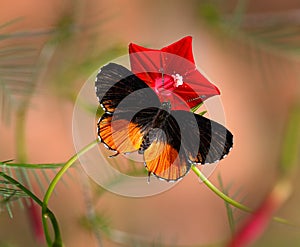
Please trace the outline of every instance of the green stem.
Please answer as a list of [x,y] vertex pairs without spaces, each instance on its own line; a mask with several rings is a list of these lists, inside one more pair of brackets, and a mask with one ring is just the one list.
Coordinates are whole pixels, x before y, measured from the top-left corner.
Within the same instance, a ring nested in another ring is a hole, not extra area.
[[[50,244],[51,242],[51,238],[49,233],[46,218],[47,220],[48,212],[47,210],[48,206],[49,200],[58,182],[66,171],[70,168],[79,157],[91,149],[96,145],[98,144],[99,140],[97,139],[92,142],[86,146],[68,160],[61,169],[55,176],[51,182],[45,194],[42,204],[42,219],[44,230],[44,234],[45,232],[46,239],[50,240]],[[58,229],[56,229],[55,225],[52,224],[55,235],[55,239],[53,244],[52,246],[62,246],[61,243],[62,242],[60,237],[61,236],[56,234]],[[47,240],[49,247],[51,244],[49,246],[49,242]]]
[[193,165],[192,165],[191,169],[193,170],[198,177],[202,180],[204,184],[206,184],[209,189],[210,189],[221,198],[227,202],[235,207],[240,209],[246,212],[252,212],[252,210],[248,207],[234,200],[222,192],[212,184],[198,168],[197,166]]
[[[191,168],[194,172],[203,182],[206,186],[210,189],[218,196],[224,200],[229,204],[243,211],[250,213],[254,212],[253,211],[252,209],[236,201],[228,196],[222,192],[209,181],[205,176],[198,168],[196,165],[192,165]],[[285,219],[278,217],[273,217],[272,219],[277,222],[280,223],[288,225],[294,226],[296,225],[292,224]]]
[[[34,201],[40,206],[43,207],[43,202],[34,194],[24,186],[16,180],[11,177],[7,175],[3,172],[0,172],[0,176],[2,177],[20,189],[30,197]],[[55,238],[60,239],[61,239],[61,237],[58,223],[52,211],[47,207],[46,206],[45,211],[47,215],[50,219],[54,229],[56,229],[55,233],[57,237]],[[49,243],[47,239],[46,238],[48,245],[51,245],[51,238]],[[62,246],[61,244],[60,246]]]
[[25,102],[18,110],[16,116],[16,144],[17,158],[18,162],[23,163],[25,163],[27,159],[26,144],[26,122],[27,102]]
[[5,161],[4,162],[0,162],[0,166],[9,167],[19,168],[36,169],[55,169],[63,167],[63,165],[66,163],[49,163],[37,164],[19,163],[12,163]]

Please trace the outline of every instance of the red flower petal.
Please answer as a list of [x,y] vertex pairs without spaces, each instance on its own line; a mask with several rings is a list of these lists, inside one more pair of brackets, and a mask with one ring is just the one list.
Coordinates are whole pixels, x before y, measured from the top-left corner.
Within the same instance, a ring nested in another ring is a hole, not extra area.
[[186,36],[180,40],[168,46],[162,48],[161,51],[168,53],[174,54],[179,56],[188,60],[192,63],[195,64],[192,50],[192,37],[190,36]]
[[[190,36],[186,36],[180,40],[168,46],[164,47],[161,49],[155,49],[147,48],[131,43],[129,45],[129,54],[140,52],[161,52],[170,53],[179,56],[188,60],[192,63],[196,63],[194,61],[192,49],[192,37]],[[156,62],[159,61],[158,59]]]
[[214,85],[205,77],[197,70],[195,70],[188,75],[187,75],[185,79],[185,83],[190,87],[193,92],[189,93],[191,94],[186,93],[187,90],[183,90],[182,91],[180,87],[174,92],[180,95],[186,100],[191,108],[199,104],[205,100],[213,96],[221,94],[218,88]]
[[[182,109],[191,108],[199,104],[209,97],[220,94],[218,88],[214,85],[198,71],[195,65],[192,50],[192,36],[188,36],[174,43],[159,50],[146,48],[132,43],[129,46],[130,60],[132,72],[137,75],[140,79],[144,81],[152,88],[156,91],[161,100],[167,100],[171,101],[172,109]],[[161,89],[171,91],[176,95],[176,97],[170,98],[161,97],[160,93]]]

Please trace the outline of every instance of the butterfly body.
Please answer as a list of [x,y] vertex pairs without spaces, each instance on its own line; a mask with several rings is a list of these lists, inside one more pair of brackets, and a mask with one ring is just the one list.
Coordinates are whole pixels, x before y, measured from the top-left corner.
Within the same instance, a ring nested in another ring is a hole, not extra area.
[[233,144],[232,135],[225,127],[218,123],[201,116],[185,110],[173,110],[172,106],[168,100],[160,102],[160,98],[155,91],[150,88],[147,84],[121,65],[111,63],[101,68],[103,69],[98,73],[95,84],[97,97],[105,112],[98,122],[98,134],[99,138],[109,149],[114,150],[116,154],[133,152],[138,151],[144,158],[145,165],[149,172],[160,178],[170,181],[178,180],[187,174],[192,164],[200,164],[213,163],[218,161],[226,156],[230,150]]
[[[173,135],[170,133],[170,129],[168,129],[169,124],[171,120],[171,116],[169,112],[162,108],[163,109],[154,108],[150,108],[146,110],[153,112],[153,117],[152,121],[148,121],[148,125],[142,125],[147,127],[147,131],[143,137],[143,142],[139,150],[139,153],[142,153],[157,139],[162,142],[166,143],[166,139],[174,144],[174,148],[179,151],[179,147],[180,133],[179,128],[176,122],[172,125],[174,133],[175,132],[177,132],[177,135]],[[139,119],[133,119],[133,121],[135,121],[139,122]],[[138,115],[143,114],[144,110],[140,113],[136,115]]]

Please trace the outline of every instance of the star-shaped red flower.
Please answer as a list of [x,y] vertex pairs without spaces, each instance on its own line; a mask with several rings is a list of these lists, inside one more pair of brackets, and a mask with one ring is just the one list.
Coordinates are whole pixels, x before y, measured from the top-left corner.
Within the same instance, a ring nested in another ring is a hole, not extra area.
[[149,85],[155,91],[162,102],[166,101],[170,101],[173,110],[185,109],[186,110],[198,105],[208,98],[215,95],[219,95],[220,93],[219,89],[208,80],[196,67],[192,50],[192,36],[187,36],[176,42],[159,50],[146,48],[132,43],[129,45],[129,49],[131,68],[132,72]]

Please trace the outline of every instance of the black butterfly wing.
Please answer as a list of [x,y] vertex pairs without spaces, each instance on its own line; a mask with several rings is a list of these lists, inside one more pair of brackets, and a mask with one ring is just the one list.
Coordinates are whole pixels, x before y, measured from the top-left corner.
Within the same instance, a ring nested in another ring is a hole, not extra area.
[[110,63],[107,65],[102,67],[97,75],[95,82],[96,95],[97,95],[99,102],[105,111],[104,115],[98,120],[98,137],[109,149],[117,151],[119,153],[131,152],[137,150],[140,146],[143,135],[145,130],[137,128],[136,124],[130,121],[134,115],[142,109],[149,107],[160,107],[160,102],[157,96],[153,90],[147,86],[145,82],[141,80],[130,71],[122,66],[114,63]]
[[181,137],[181,144],[186,154],[189,161],[196,164],[202,164],[213,163],[217,162],[222,159],[228,154],[231,149],[233,145],[233,136],[231,132],[222,125],[212,120],[208,119],[203,116],[189,112],[185,111],[171,111],[172,115],[176,120],[180,127]]
[[[169,181],[175,181],[183,177],[190,169],[190,164],[183,149],[180,148],[180,142],[181,138],[180,131],[178,124],[172,115],[168,112],[162,109],[153,108],[149,108],[143,110],[136,114],[132,121],[138,125],[140,125],[141,130],[146,126],[146,135],[144,136],[140,151],[144,156],[145,165],[149,172],[162,179]],[[151,118],[150,115],[154,115]]]
[[95,86],[96,94],[101,105],[104,108],[105,112],[112,113],[116,110],[117,106],[119,111],[137,111],[144,108],[153,106],[158,108],[160,105],[160,101],[155,93],[145,82],[140,79],[125,67],[114,63],[109,63],[101,68],[96,78],[95,82]]

